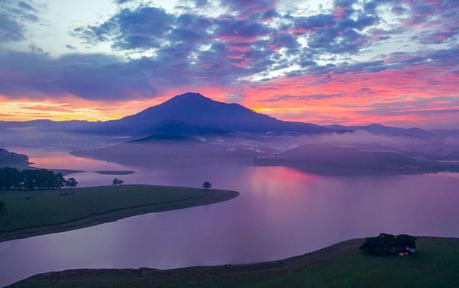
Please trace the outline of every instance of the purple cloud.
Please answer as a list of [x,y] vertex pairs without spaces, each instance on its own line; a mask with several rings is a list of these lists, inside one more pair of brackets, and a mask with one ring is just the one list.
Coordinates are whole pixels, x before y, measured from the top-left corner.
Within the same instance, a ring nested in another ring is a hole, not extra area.
[[0,43],[2,42],[17,41],[25,39],[25,23],[30,22],[37,22],[38,18],[36,15],[37,11],[32,5],[29,1],[25,1],[3,0],[0,6]]
[[[327,75],[331,73],[374,72],[423,64],[444,66],[453,71],[458,71],[458,21],[459,5],[453,1],[441,1],[437,4],[423,1],[370,0],[358,6],[355,0],[336,0],[331,10],[303,17],[277,8],[280,1],[266,0],[227,0],[217,1],[195,0],[187,11],[185,3],[174,13],[158,7],[125,5],[126,0],[113,0],[121,5],[119,10],[105,21],[97,24],[78,27],[72,33],[88,43],[108,43],[121,53],[140,52],[154,49],[154,55],[133,59],[121,59],[111,56],[98,54],[82,55],[71,45],[66,45],[68,54],[58,58],[53,58],[39,51],[28,53],[1,51],[0,56],[0,92],[6,95],[37,94],[64,95],[68,93],[88,99],[117,99],[133,97],[152,97],[170,87],[180,87],[190,85],[238,85],[258,73],[268,74],[277,69],[296,67],[282,74],[289,78],[307,73]],[[386,55],[377,55],[357,61],[332,61],[322,64],[324,54],[329,59],[346,59],[360,55],[362,49],[403,33],[413,27],[420,27],[413,40],[430,45],[450,43],[447,49],[438,47],[414,53],[394,53]],[[30,2],[6,0],[8,5],[0,7],[0,41],[24,40],[24,21],[31,21],[37,11]],[[382,20],[378,7],[391,4],[388,10],[406,16],[400,26],[386,30],[378,26]],[[221,3],[228,13],[213,17],[196,13],[195,9],[213,3]]]

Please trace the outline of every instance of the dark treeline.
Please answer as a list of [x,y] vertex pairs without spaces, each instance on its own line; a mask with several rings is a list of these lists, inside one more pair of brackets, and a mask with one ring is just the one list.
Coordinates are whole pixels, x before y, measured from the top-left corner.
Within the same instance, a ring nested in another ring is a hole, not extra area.
[[65,179],[61,173],[55,173],[52,171],[44,169],[29,169],[19,170],[15,168],[7,167],[3,168],[0,168],[0,190],[33,190],[37,189],[41,190],[46,189],[56,189],[66,187],[76,187],[78,183],[74,178]]

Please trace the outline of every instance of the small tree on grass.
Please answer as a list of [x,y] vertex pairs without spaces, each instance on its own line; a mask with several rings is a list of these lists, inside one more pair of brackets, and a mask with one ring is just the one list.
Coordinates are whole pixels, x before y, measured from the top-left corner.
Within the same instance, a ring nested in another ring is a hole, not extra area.
[[112,184],[118,186],[123,184],[124,182],[123,180],[116,178],[115,178],[112,183],[114,183]]
[[213,185],[209,182],[207,181],[203,183],[202,187],[205,189],[210,189],[212,186]]
[[65,185],[65,187],[73,188],[77,186],[78,184],[78,183],[75,178],[70,178],[66,179],[64,183]]

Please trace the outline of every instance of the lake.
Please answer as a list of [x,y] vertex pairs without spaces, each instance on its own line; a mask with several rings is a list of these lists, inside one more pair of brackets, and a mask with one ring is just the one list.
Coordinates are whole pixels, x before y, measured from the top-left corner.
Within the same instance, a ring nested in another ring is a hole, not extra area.
[[[38,273],[77,268],[122,268],[147,266],[166,269],[186,266],[249,263],[279,259],[302,254],[348,239],[375,235],[381,232],[434,236],[459,237],[459,188],[459,174],[447,173],[419,175],[387,176],[337,177],[312,175],[284,167],[260,167],[218,159],[162,165],[154,159],[145,159],[153,164],[145,168],[128,167],[113,163],[76,157],[63,152],[48,151],[40,149],[15,149],[29,155],[36,166],[47,168],[62,168],[88,171],[105,170],[136,170],[135,174],[118,176],[127,183],[134,183],[199,187],[205,181],[210,181],[215,188],[238,190],[242,194],[233,200],[211,205],[131,217],[114,222],[77,230],[0,243],[0,287]],[[70,175],[79,181],[81,186],[108,185],[115,176],[85,172]]]

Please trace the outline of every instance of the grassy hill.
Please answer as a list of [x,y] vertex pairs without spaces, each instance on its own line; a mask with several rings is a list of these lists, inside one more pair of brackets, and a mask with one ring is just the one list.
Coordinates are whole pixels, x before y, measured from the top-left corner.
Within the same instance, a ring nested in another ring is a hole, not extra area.
[[320,288],[341,287],[363,288],[372,287],[380,288],[415,287],[419,288],[426,287],[458,287],[459,281],[459,239],[421,237],[418,241],[418,253],[410,256],[377,257],[364,255],[359,252],[358,248],[362,240],[351,240],[305,255],[278,261],[247,265],[230,265],[210,267],[196,267],[170,270],[142,269],[131,269],[117,270],[113,269],[73,270],[41,274],[27,279],[11,286],[15,288],[24,287],[57,287],[62,288],[81,287],[109,287],[113,288],[136,287],[197,287],[202,288],[225,287],[308,287]]

